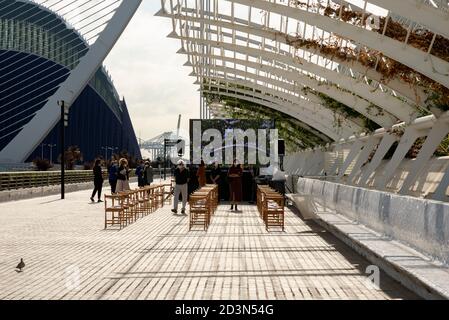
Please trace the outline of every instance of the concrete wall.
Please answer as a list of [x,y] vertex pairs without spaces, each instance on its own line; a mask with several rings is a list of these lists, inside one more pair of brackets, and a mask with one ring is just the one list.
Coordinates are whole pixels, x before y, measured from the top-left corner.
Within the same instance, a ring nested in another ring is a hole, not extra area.
[[[293,175],[298,175],[306,177],[313,177],[323,175],[326,171],[329,175],[333,175],[332,170],[334,167],[334,163],[338,158],[338,166],[342,166],[343,158],[347,156],[348,150],[346,149],[339,154],[335,152],[323,152],[319,150],[299,153],[290,156],[285,159],[285,168],[288,174]],[[449,157],[443,157],[439,158],[432,158],[426,165],[422,173],[410,191],[412,195],[420,197],[431,197],[439,185],[444,175],[449,167]],[[393,192],[398,192],[401,188],[411,169],[416,160],[408,159],[404,159],[392,179],[388,184],[386,190]],[[377,170],[371,176],[368,181],[368,187],[374,187],[375,183],[381,176],[390,160],[384,160]],[[347,183],[346,177],[343,177],[340,182],[345,184],[358,185],[360,177],[360,172],[355,178],[353,183]],[[358,160],[356,158],[346,172],[347,176],[351,173],[354,163]],[[446,193],[449,201],[449,187]]]
[[377,191],[317,180],[300,178],[297,184],[297,192],[311,197],[312,201],[327,210],[334,210],[338,213],[360,223],[381,234],[404,243],[431,257],[449,265],[449,204],[445,203],[417,198],[396,195],[391,193]]

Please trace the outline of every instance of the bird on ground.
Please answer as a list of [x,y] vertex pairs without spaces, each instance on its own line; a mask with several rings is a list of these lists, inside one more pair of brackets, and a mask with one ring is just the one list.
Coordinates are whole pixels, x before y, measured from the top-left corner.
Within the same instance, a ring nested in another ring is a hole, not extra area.
[[18,269],[18,272],[22,272],[25,267],[25,264],[23,259],[22,258],[20,262],[17,266],[16,269]]

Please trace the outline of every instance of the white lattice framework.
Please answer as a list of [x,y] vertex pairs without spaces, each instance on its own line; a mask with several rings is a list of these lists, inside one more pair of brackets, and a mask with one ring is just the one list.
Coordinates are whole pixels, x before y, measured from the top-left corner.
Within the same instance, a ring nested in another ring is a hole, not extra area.
[[[410,148],[418,138],[426,138],[425,143],[399,191],[406,195],[419,177],[426,163],[449,132],[449,114],[440,109],[429,108],[428,101],[430,94],[426,87],[420,84],[412,85],[397,77],[386,81],[377,67],[383,56],[410,68],[444,87],[449,88],[449,62],[433,54],[435,40],[449,37],[448,1],[403,0],[399,1],[365,0],[332,1],[305,0],[301,1],[275,0],[161,0],[162,9],[156,15],[172,19],[173,30],[168,37],[180,40],[181,48],[178,53],[187,54],[186,66],[191,66],[202,94],[212,94],[245,100],[282,112],[301,121],[305,126],[319,131],[336,142],[327,149],[334,158],[331,172],[341,181],[345,175],[349,176],[349,183],[364,186],[373,174],[381,174],[376,186],[384,190]],[[364,133],[363,125],[356,119],[345,119],[337,129],[333,123],[334,111],[327,109],[318,95],[325,95],[351,108],[383,128],[372,134]],[[288,160],[289,172],[299,174],[322,174],[322,168],[312,161],[319,149],[299,152]],[[314,47],[296,46],[290,39],[318,41],[322,47],[335,43],[342,47],[351,48],[357,55],[357,59],[345,60]],[[384,19],[383,31],[374,33],[369,23],[362,24],[342,19],[343,7],[362,14],[362,19],[375,23],[378,18]],[[431,33],[433,37],[427,50],[409,44],[410,35],[417,30]],[[392,21],[401,23],[408,32],[403,42],[388,36],[386,32]],[[399,143],[392,159],[381,173],[377,171],[385,155],[395,142]],[[449,171],[443,178],[434,196],[437,200],[444,198],[449,182]],[[360,52],[376,52],[376,66],[368,67],[360,59]],[[203,115],[223,116],[220,106],[215,104],[212,109],[202,109]],[[340,9],[336,17],[324,12],[325,6]],[[429,116],[422,110],[431,111]]]

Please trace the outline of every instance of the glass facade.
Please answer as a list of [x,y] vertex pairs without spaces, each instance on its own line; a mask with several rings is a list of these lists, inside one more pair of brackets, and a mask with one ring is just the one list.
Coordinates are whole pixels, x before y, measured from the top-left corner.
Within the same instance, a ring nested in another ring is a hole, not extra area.
[[[70,28],[60,17],[44,8],[31,2],[24,2],[13,0],[4,0],[0,12],[0,84],[0,150],[10,143],[22,128],[26,126],[68,76],[71,70],[75,68],[88,49],[88,44],[75,30]],[[72,104],[70,125],[67,131],[67,144],[81,147],[86,160],[91,160],[101,154],[102,147],[109,146],[125,150],[136,157],[140,158],[140,150],[126,105],[120,98],[106,70],[101,66],[77,100]],[[44,141],[45,144],[58,144],[58,129],[54,127]],[[31,161],[41,153],[35,150],[27,160]]]

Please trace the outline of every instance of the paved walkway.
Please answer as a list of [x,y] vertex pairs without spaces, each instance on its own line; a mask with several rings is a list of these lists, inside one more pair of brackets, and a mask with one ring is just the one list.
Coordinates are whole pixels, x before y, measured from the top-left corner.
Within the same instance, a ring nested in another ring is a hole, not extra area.
[[[291,211],[287,211],[287,228],[285,233],[266,233],[254,206],[242,206],[242,214],[227,212],[228,206],[221,206],[208,233],[200,232],[188,232],[188,217],[171,215],[168,206],[121,231],[103,231],[103,205],[88,204],[89,192],[82,191],[68,195],[66,202],[57,201],[57,197],[40,198],[12,203],[0,204],[0,299],[233,299],[403,299],[417,297],[386,276],[381,274],[381,288],[375,288],[367,281],[365,272],[369,263],[328,233],[313,224],[306,224]],[[24,273],[18,273],[13,269],[22,257],[27,265]]]

